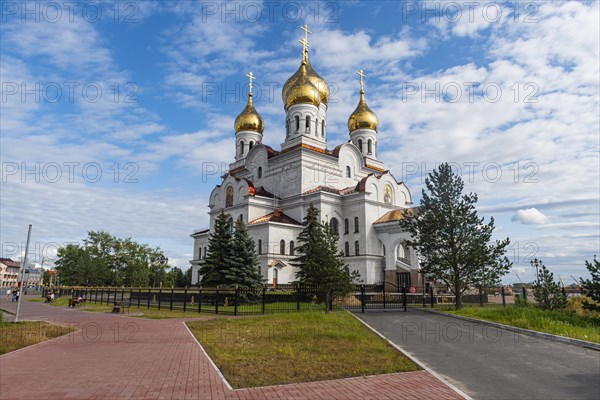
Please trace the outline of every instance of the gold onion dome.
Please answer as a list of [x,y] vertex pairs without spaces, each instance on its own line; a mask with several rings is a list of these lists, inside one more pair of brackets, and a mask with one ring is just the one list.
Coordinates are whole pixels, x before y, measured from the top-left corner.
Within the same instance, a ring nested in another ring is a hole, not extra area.
[[368,106],[365,100],[364,94],[364,90],[361,90],[359,103],[354,111],[350,116],[348,120],[348,126],[349,132],[359,129],[369,129],[377,131],[378,125],[378,119],[376,115]]
[[262,134],[264,129],[264,122],[261,116],[256,110],[253,105],[252,98],[252,93],[248,93],[248,99],[247,104],[243,111],[239,114],[235,121],[234,126],[236,134],[241,131],[252,131],[257,132]]
[[311,104],[318,107],[321,101],[321,95],[318,89],[310,80],[307,73],[307,66],[305,61],[303,61],[298,71],[291,77],[288,80],[284,86],[282,93],[283,100],[285,108],[287,109],[291,106],[297,104]]
[[[308,55],[306,53],[303,58],[303,62],[306,66],[306,73],[310,82],[316,87],[319,92],[321,102],[327,104],[329,100],[330,95],[330,91],[328,86],[326,82],[313,68],[308,59]],[[282,97],[285,105],[287,94],[291,86],[297,81],[301,74],[301,66],[286,82],[282,90]]]

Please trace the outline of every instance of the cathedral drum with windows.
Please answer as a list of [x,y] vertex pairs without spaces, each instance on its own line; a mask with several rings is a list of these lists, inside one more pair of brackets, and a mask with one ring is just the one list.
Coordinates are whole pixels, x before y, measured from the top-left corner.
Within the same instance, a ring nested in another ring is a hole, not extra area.
[[[295,268],[289,263],[295,256],[295,245],[307,209],[311,203],[320,210],[321,219],[339,234],[339,248],[349,269],[359,271],[362,281],[367,284],[389,282],[398,285],[418,285],[418,261],[415,252],[405,244],[410,235],[401,229],[398,222],[412,205],[410,192],[404,183],[398,182],[377,157],[378,118],[366,103],[362,69],[358,72],[360,87],[358,105],[347,121],[349,141],[330,150],[327,145],[327,131],[326,116],[330,92],[325,81],[313,68],[309,61],[307,27],[303,26],[305,37],[299,41],[303,46],[300,66],[284,85],[282,95],[285,113],[285,140],[277,151],[263,142],[264,123],[252,101],[252,82],[255,78],[252,72],[248,74],[250,88],[246,107],[234,122],[236,142],[235,159],[221,184],[215,187],[210,196],[209,204],[210,228],[221,209],[230,216],[232,230],[234,220],[242,218],[256,243],[261,273],[268,284],[283,284],[295,281]],[[192,233],[194,241],[194,256],[192,261],[192,283],[197,285],[202,281],[197,269],[206,255],[211,228]]]

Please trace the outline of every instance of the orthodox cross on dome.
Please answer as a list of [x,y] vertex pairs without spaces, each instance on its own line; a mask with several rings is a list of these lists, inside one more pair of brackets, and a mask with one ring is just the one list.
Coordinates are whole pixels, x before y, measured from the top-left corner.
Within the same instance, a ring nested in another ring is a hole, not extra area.
[[253,82],[251,81],[256,80],[256,79],[251,71],[249,73],[245,75],[245,76],[249,78],[249,85],[248,83],[249,89],[249,94],[252,94]]
[[366,76],[363,71],[362,69],[358,71],[357,74],[360,78],[359,79],[361,91],[364,92],[364,83],[363,78],[367,77]]
[[305,23],[304,25],[299,28],[304,31],[304,38],[300,39],[299,41],[303,46],[303,58],[307,58],[308,54],[308,49],[309,45],[308,40],[308,34],[312,34],[312,33],[308,28],[308,27]]

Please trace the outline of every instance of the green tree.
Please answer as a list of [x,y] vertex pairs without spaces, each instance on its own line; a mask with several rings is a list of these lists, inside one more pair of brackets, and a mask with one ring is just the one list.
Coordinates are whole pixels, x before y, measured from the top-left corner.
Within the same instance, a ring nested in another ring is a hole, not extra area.
[[484,219],[479,217],[475,208],[478,199],[476,193],[463,194],[464,183],[461,177],[454,174],[449,164],[444,162],[425,179],[426,188],[422,192],[422,198],[417,213],[407,211],[399,224],[413,237],[406,243],[418,251],[422,271],[426,277],[444,282],[456,297],[455,306],[459,310],[462,306],[462,294],[471,287],[482,282],[482,278],[489,275],[486,270],[495,269],[495,275],[503,276],[512,265],[504,255],[510,242],[508,238],[502,241],[490,242],[494,227],[494,219],[485,225]]
[[338,235],[329,228],[328,224],[322,224],[319,220],[319,211],[311,202],[304,220],[304,228],[300,233],[297,239],[298,245],[297,250],[298,256],[291,260],[291,264],[299,269],[296,273],[297,283],[310,286],[320,287],[329,291],[335,296],[342,296],[354,289],[353,280],[357,278],[358,272],[350,273],[343,261],[343,254],[338,249]]
[[583,302],[583,308],[588,310],[595,311],[600,311],[600,262],[594,257],[593,262],[586,261],[585,263],[586,267],[591,275],[591,279],[581,280],[581,285],[584,293],[587,297],[591,298],[592,302],[585,300]]
[[534,297],[540,307],[546,310],[554,310],[563,309],[567,303],[567,297],[563,293],[558,283],[554,281],[554,276],[552,272],[547,269],[543,263],[539,272],[538,278],[533,287]]
[[227,264],[231,257],[231,249],[230,216],[226,214],[222,210],[215,220],[214,226],[209,238],[208,245],[207,254],[200,265],[201,284],[206,287],[222,285],[226,283],[226,280],[223,271],[228,269]]
[[255,249],[255,243],[253,239],[249,234],[241,218],[236,221],[235,230],[231,243],[231,251],[223,270],[224,284],[229,285],[236,285],[242,287],[258,287],[262,285],[263,280],[258,268],[259,265]]

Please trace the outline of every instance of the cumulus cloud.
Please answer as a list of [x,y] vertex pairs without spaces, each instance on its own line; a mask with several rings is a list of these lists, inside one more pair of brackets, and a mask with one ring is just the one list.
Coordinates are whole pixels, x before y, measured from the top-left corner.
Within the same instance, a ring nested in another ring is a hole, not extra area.
[[523,224],[534,225],[539,225],[547,223],[548,219],[546,216],[535,208],[526,209],[518,210],[516,214],[515,213],[511,219],[511,221],[515,222],[519,222]]

